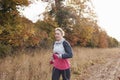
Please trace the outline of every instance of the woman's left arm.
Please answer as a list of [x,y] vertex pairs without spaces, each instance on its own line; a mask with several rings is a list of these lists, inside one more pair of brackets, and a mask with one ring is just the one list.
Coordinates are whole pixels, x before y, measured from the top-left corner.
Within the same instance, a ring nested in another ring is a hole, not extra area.
[[65,50],[65,54],[62,54],[62,59],[72,58],[73,56],[73,52],[70,44],[68,43],[70,42],[64,41],[63,44]]

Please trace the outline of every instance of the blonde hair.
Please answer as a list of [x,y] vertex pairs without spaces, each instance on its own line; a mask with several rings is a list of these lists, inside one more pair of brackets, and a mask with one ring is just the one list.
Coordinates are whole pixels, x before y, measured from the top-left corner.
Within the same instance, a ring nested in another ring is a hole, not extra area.
[[57,30],[61,32],[62,36],[65,36],[65,33],[62,28],[55,28],[55,31],[57,31]]

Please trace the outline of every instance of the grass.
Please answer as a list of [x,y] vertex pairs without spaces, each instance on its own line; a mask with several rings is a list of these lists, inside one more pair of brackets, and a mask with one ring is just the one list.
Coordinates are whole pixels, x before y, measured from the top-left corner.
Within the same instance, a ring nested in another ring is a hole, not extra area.
[[[0,80],[51,80],[51,77],[52,65],[49,64],[49,62],[52,50],[38,50],[36,51],[24,52],[26,51],[21,52],[21,54],[14,56],[11,57],[9,56],[3,59],[0,59]],[[72,50],[74,51],[74,56],[71,60],[70,58],[71,64],[71,80],[80,80],[80,75],[85,74],[87,68],[94,65],[98,64],[102,64],[105,63],[106,59],[119,53],[120,53],[120,50],[118,48],[106,49],[99,49],[93,48],[95,49],[87,48],[82,48],[76,47]]]

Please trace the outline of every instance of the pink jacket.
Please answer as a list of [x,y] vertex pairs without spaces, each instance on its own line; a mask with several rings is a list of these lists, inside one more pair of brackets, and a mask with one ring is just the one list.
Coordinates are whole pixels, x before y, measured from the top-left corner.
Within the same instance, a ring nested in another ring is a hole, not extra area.
[[66,59],[56,58],[55,60],[54,58],[54,63],[53,64],[55,68],[62,70],[69,69],[70,67],[70,63],[68,59]]

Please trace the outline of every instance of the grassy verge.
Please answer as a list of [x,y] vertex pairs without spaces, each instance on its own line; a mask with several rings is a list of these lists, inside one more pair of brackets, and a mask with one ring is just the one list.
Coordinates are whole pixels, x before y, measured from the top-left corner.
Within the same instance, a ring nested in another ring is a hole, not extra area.
[[[0,80],[51,80],[51,75],[52,65],[49,64],[49,62],[52,50],[38,50],[38,51],[30,52],[22,52],[20,53],[22,54],[11,57],[7,57],[3,59],[0,59]],[[102,49],[80,48],[77,47],[73,49],[74,51],[74,56],[71,60],[70,58],[71,64],[71,80],[80,80],[80,75],[85,74],[87,68],[94,65],[98,64],[102,64],[105,63],[106,59],[119,53],[120,53],[120,50],[118,48],[108,49]]]

